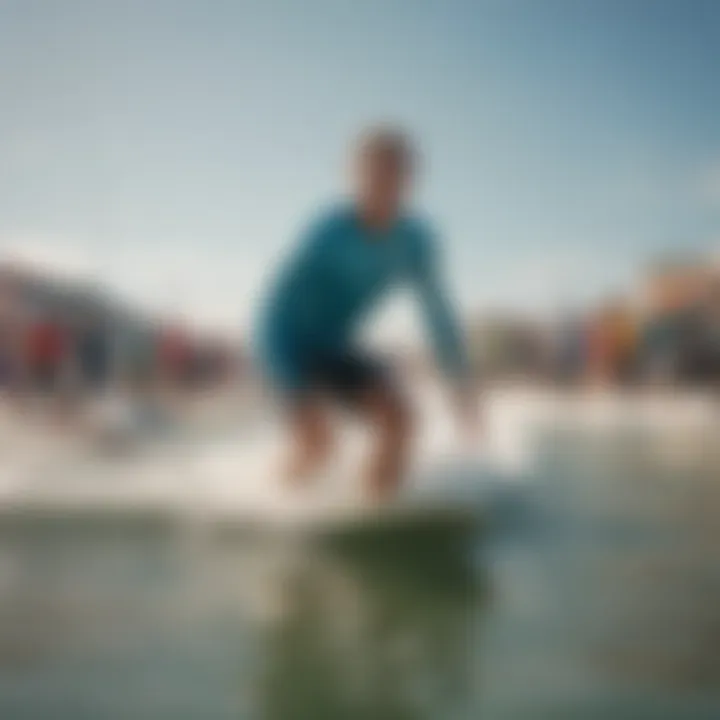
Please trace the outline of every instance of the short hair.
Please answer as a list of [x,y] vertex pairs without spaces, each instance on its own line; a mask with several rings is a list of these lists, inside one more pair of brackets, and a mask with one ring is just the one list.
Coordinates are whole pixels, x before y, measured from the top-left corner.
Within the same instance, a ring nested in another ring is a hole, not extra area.
[[389,125],[376,125],[363,131],[358,140],[356,153],[359,157],[378,154],[390,157],[406,172],[411,172],[415,169],[417,161],[417,155],[415,147],[408,134],[400,128]]

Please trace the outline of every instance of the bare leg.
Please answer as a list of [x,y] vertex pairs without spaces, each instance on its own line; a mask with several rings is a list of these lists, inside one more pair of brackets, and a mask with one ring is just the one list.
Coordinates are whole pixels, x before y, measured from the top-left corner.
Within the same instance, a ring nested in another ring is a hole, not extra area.
[[412,420],[410,411],[402,397],[393,390],[383,388],[371,391],[361,402],[361,407],[372,427],[375,443],[366,475],[368,491],[374,500],[383,500],[396,493],[405,470],[412,437]]
[[292,441],[292,449],[285,468],[285,475],[287,482],[295,486],[303,484],[308,480],[314,470],[318,469],[327,459],[332,448],[332,436],[326,412],[318,401],[307,401],[292,410],[290,418]]

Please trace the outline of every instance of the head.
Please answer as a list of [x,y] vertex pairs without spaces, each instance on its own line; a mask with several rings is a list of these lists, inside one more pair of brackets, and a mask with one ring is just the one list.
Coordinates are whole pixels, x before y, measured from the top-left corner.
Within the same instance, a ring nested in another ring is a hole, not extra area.
[[413,147],[407,136],[399,129],[388,127],[380,127],[367,130],[361,137],[357,147],[355,156],[356,190],[358,203],[363,214],[373,223],[382,224],[391,223],[400,210],[410,190],[415,160]]

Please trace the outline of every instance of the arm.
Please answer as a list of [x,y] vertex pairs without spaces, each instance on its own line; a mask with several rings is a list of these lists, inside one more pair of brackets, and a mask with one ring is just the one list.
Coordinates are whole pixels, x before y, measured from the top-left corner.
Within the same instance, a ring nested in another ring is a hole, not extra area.
[[440,275],[437,258],[433,247],[428,243],[424,243],[416,263],[415,282],[424,318],[430,334],[438,364],[452,385],[454,407],[461,425],[472,437],[477,425],[478,416],[477,397],[471,386],[471,374],[464,340],[461,334],[455,310],[448,299]]
[[464,341],[462,337],[454,308],[448,298],[442,281],[435,247],[426,241],[420,249],[415,265],[414,281],[425,323],[428,329],[437,361],[439,366],[444,373],[455,385],[464,386],[469,378],[469,365]]
[[322,310],[322,294],[317,295],[324,282],[328,243],[332,242],[335,223],[334,218],[323,217],[311,225],[303,234],[287,258],[281,263],[276,276],[269,284],[269,289],[262,301],[263,306],[259,312],[257,343],[260,354],[275,380],[288,390],[296,388],[302,379],[298,365],[296,341],[301,334],[314,331],[316,314]]
[[333,237],[334,223],[332,219],[322,218],[304,232],[288,257],[281,261],[276,275],[269,283],[268,291],[263,300],[264,307],[261,315],[263,319],[262,332],[266,339],[275,342],[278,337],[287,339],[289,330],[296,330],[304,324],[312,313],[317,310],[318,301],[317,297],[318,289],[324,282],[327,248]]

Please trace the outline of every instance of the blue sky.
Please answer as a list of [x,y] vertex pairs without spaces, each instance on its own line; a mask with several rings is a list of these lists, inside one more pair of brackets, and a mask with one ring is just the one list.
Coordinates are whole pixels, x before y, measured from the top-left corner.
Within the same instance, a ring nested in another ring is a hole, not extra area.
[[207,322],[242,326],[262,279],[316,207],[345,189],[347,143],[366,122],[384,118],[403,123],[418,137],[426,158],[418,197],[445,237],[448,275],[465,309],[505,306],[536,309],[598,297],[627,283],[648,258],[671,249],[708,250],[720,244],[720,6],[711,0],[347,0],[153,0],[3,0],[0,11],[0,252],[18,253],[97,274],[123,292],[159,310],[174,307]]

